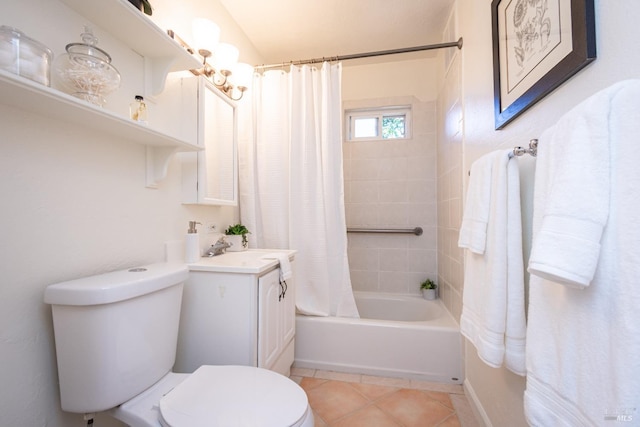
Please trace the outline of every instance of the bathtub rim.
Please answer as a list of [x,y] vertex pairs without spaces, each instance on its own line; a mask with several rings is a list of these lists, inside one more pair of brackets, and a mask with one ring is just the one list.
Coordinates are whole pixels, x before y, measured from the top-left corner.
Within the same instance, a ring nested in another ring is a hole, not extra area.
[[311,321],[355,324],[353,323],[372,325],[391,328],[423,329],[426,327],[450,329],[459,331],[459,325],[439,297],[435,300],[424,300],[421,296],[414,294],[388,293],[384,292],[362,291],[354,291],[354,296],[362,295],[367,296],[384,296],[406,298],[420,299],[429,304],[436,304],[441,311],[441,316],[435,319],[423,321],[407,321],[387,320],[363,318],[344,317],[332,316],[322,316],[308,315],[296,312],[296,318],[305,321]]

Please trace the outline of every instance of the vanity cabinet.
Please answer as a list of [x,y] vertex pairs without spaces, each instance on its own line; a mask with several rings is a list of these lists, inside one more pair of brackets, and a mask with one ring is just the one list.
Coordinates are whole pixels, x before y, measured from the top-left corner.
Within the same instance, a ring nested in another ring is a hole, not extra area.
[[263,260],[266,251],[251,250],[244,252],[226,254],[211,258],[204,258],[199,262],[189,265],[190,272],[184,288],[175,372],[190,373],[202,365],[241,365],[262,367],[288,376],[294,359],[295,319],[295,263],[291,261],[294,277],[286,281],[286,286],[280,284],[278,262],[274,260]]

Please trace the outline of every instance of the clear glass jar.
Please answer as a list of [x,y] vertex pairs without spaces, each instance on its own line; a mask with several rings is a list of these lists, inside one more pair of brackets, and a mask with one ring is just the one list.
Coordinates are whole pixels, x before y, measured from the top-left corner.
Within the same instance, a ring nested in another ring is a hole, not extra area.
[[135,101],[130,104],[130,118],[133,120],[143,124],[147,124],[148,113],[147,106],[142,95],[135,95]]
[[53,57],[52,51],[42,44],[30,38],[19,30],[15,28],[4,25],[0,27],[0,69],[29,79],[43,85],[50,86],[50,70]]
[[81,34],[82,43],[71,43],[66,46],[66,54],[59,55],[54,62],[54,74],[56,81],[65,92],[96,105],[103,106],[106,102],[104,97],[118,89],[120,85],[120,75],[118,71],[111,63],[111,57],[103,50],[96,46],[98,40],[86,26],[85,32]]

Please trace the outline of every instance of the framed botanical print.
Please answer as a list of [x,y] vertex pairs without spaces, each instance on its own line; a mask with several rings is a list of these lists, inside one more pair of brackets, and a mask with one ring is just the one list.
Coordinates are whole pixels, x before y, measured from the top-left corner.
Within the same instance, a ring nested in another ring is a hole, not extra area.
[[593,0],[493,0],[492,7],[493,60],[495,129],[501,129],[596,58],[595,20]]

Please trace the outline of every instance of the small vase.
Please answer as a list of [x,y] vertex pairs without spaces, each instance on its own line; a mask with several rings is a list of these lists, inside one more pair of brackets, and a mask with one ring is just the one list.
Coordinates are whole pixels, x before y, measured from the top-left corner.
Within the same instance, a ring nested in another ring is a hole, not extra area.
[[141,11],[143,11],[143,5],[141,0],[129,0],[130,3],[135,7]]
[[147,3],[146,7],[145,4],[142,0],[128,0],[134,7],[138,9],[142,12],[148,15],[152,15],[152,11],[151,6]]
[[423,298],[427,300],[435,300],[437,297],[437,289],[422,289]]
[[227,252],[237,252],[244,251],[248,249],[248,241],[243,245],[243,235],[226,235],[225,238],[227,242],[231,244],[231,247],[227,248]]

